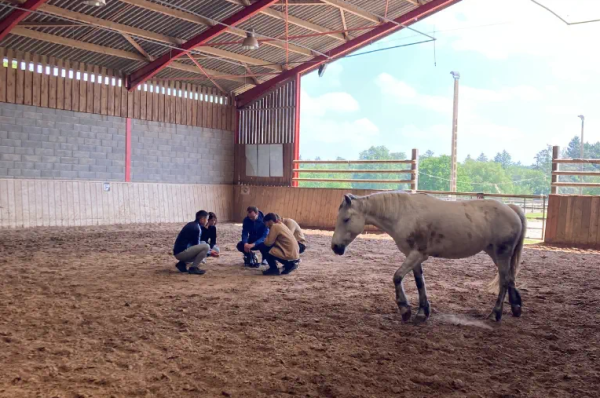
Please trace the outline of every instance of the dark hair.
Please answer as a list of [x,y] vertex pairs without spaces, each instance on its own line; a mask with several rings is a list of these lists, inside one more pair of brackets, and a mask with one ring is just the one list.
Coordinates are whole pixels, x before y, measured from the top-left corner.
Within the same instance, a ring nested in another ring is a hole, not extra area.
[[278,218],[278,215],[274,213],[269,213],[263,217],[263,222],[267,223],[265,222],[271,221],[276,222]]
[[247,212],[253,212],[258,214],[259,211],[257,207],[255,206],[250,206],[247,208]]
[[208,218],[209,220],[216,219],[217,219],[217,215],[213,212],[209,212],[208,214]]
[[205,218],[209,215],[208,214],[205,210],[201,210],[196,213],[196,219],[197,221],[201,219],[201,218]]

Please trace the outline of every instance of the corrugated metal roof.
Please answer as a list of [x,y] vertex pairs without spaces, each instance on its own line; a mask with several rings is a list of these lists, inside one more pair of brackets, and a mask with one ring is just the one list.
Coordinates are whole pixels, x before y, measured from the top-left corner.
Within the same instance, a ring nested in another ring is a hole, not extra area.
[[[208,27],[116,0],[108,0],[105,7],[84,6],[81,0],[49,0],[47,4],[68,10],[174,38],[188,40],[205,31]],[[130,73],[143,66],[145,62],[118,57],[14,35],[10,35],[0,42],[1,47],[105,67],[125,74]],[[28,27],[33,31],[127,52],[140,56],[137,49],[118,32],[81,23],[81,25],[64,27]],[[152,3],[211,19],[221,21],[241,10],[242,6],[231,0],[146,0]],[[259,65],[247,65],[254,73],[261,74],[274,72],[267,65],[285,65],[286,59],[285,49],[263,44],[258,50],[246,51],[238,43],[243,39],[230,33],[224,33],[210,42],[234,42],[234,44],[220,45],[219,49],[265,61]],[[327,31],[342,31],[343,27],[340,11],[337,7],[327,5],[299,6],[292,3],[289,8],[289,15],[319,26]],[[313,36],[316,31],[289,23],[288,36],[307,36],[289,40],[291,44],[320,53],[324,53],[342,44],[342,41],[327,35]],[[283,40],[279,43],[284,45],[285,33],[285,21],[263,14],[258,14],[237,27],[246,30],[254,30],[259,38],[264,36]],[[248,73],[240,61],[195,53],[194,56],[203,67],[225,75],[243,75]],[[156,42],[152,40],[135,37],[135,41],[151,56],[156,58],[168,52],[175,45]],[[395,18],[417,7],[406,0],[389,0],[387,18]],[[385,12],[385,2],[368,0],[344,0],[362,9],[383,16]],[[30,14],[23,22],[50,23],[68,22],[63,18],[44,13],[43,8],[38,12]],[[349,12],[343,12],[348,29],[375,26],[374,23]],[[176,78],[203,77],[195,73],[168,68],[157,74],[158,78]],[[225,89],[239,93],[253,87],[240,81],[219,79],[218,84]],[[311,60],[309,56],[289,50],[288,59],[291,68],[299,63]],[[8,0],[0,0],[0,20],[13,12]],[[350,32],[351,37],[361,36],[367,30]],[[193,62],[185,57],[177,61],[193,66]],[[285,13],[283,4],[276,4],[273,9]],[[206,79],[200,84],[211,87],[212,83]],[[268,80],[270,75],[256,77],[261,81]]]

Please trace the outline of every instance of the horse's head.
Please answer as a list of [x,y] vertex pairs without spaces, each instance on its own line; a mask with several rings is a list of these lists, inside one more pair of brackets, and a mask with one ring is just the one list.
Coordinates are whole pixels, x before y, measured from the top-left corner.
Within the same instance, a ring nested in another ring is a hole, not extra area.
[[357,235],[364,231],[365,223],[365,216],[360,209],[360,202],[352,195],[344,195],[344,199],[339,208],[335,231],[333,235],[331,247],[334,252],[339,255],[343,255],[347,246],[355,239]]

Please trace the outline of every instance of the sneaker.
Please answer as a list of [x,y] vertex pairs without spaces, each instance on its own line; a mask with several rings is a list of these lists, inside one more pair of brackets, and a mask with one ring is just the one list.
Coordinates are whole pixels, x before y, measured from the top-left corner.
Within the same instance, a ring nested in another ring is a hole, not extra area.
[[275,268],[270,268],[264,271],[263,270],[263,275],[280,275],[280,272],[278,268],[277,267]]
[[181,261],[180,261],[176,264],[176,268],[180,271],[178,272],[184,273],[188,272],[187,270],[187,266],[185,262]]
[[188,272],[191,274],[202,275],[206,273],[206,271],[201,269],[197,267],[191,267]]
[[294,263],[288,265],[284,267],[284,269],[282,272],[282,274],[288,274],[292,272],[297,269],[299,265],[298,262],[294,262]]
[[268,263],[266,259],[263,259],[261,263],[259,264],[262,265],[268,265]]

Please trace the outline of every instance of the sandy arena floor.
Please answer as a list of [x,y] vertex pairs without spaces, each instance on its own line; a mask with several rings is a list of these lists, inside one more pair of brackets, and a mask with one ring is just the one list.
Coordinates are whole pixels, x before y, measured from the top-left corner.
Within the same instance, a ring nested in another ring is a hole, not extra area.
[[[264,277],[255,270],[243,269],[235,247],[241,227],[220,224],[222,258],[209,261],[206,276],[178,274],[170,254],[173,241],[181,225],[141,225],[134,226],[57,229],[49,228],[0,232],[0,397],[389,397],[598,397],[600,385],[600,253],[528,248],[519,278],[524,305],[522,319],[512,318],[508,304],[501,325],[481,320],[491,309],[495,298],[483,290],[496,270],[485,254],[459,261],[432,259],[424,268],[434,314],[426,324],[402,323],[395,304],[392,277],[402,258],[391,241],[382,236],[364,235],[352,245],[346,257],[335,257],[329,249],[331,232],[309,231],[310,246],[298,271],[288,276]],[[412,275],[405,283],[413,305],[418,301]]]

